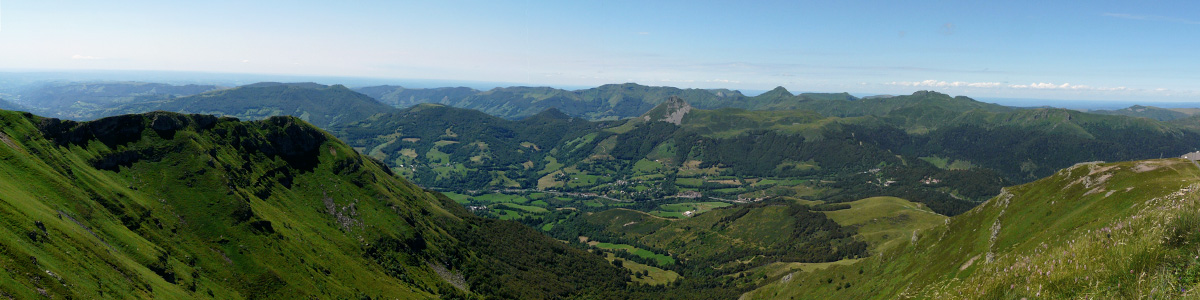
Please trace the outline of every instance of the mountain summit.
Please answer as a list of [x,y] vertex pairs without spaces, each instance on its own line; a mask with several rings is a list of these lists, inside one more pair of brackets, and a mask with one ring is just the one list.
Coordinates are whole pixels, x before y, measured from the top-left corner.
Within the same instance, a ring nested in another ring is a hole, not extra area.
[[681,98],[673,96],[671,96],[662,103],[641,116],[644,121],[662,121],[672,123],[678,125],[682,123],[683,117],[691,111],[693,107]]
[[779,96],[788,97],[794,97],[795,95],[790,92],[785,88],[781,86],[777,86],[777,87],[771,90],[760,95],[760,97],[781,97]]

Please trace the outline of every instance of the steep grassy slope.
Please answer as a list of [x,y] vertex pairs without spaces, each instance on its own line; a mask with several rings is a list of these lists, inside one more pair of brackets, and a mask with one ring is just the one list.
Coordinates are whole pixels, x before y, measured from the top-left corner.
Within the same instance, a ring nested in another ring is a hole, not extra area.
[[363,120],[375,114],[390,112],[395,109],[371,98],[340,85],[327,86],[313,83],[281,83],[263,82],[230,89],[214,91],[196,95],[150,102],[134,103],[105,110],[101,115],[111,115],[157,111],[212,114],[222,116],[230,116],[247,119],[262,119],[272,116],[288,115],[297,117],[322,128]]
[[922,230],[943,224],[947,220],[945,216],[938,214],[921,204],[894,197],[873,197],[845,203],[848,208],[822,212],[829,218],[843,226],[854,228],[859,238],[872,246],[872,253],[878,253],[886,250],[898,244],[909,237],[915,231]]
[[1005,192],[967,213],[951,218],[946,224],[912,234],[910,239],[885,252],[854,264],[810,272],[796,272],[748,295],[752,298],[772,299],[809,298],[883,299],[898,298],[975,298],[998,299],[1041,298],[1164,298],[1195,297],[1200,280],[1200,214],[1200,167],[1178,158],[1105,164],[1080,164],[1038,181],[1009,188]]
[[42,118],[0,110],[0,260],[0,295],[15,298],[289,298],[419,298],[472,296],[529,299],[560,298],[623,290],[628,274],[599,257],[565,246],[516,223],[479,219],[441,195],[419,190],[320,130],[295,118],[277,117],[251,123],[209,116],[165,113],[120,116],[83,123]]

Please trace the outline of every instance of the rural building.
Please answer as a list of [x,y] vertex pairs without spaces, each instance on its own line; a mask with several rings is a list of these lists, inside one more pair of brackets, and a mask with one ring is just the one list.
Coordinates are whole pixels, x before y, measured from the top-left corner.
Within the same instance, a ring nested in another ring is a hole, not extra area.
[[1194,161],[1200,161],[1200,151],[1199,151],[1188,153],[1181,156],[1182,158]]

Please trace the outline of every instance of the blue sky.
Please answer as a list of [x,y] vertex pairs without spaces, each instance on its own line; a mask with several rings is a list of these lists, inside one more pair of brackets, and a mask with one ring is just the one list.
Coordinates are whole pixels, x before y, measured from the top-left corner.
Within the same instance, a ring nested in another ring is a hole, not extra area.
[[782,85],[792,91],[904,93],[925,89],[978,97],[1200,102],[1200,4],[1192,1],[738,1],[252,1],[0,1],[0,70],[156,70],[487,81],[559,86],[587,86],[626,82],[683,87],[763,90]]

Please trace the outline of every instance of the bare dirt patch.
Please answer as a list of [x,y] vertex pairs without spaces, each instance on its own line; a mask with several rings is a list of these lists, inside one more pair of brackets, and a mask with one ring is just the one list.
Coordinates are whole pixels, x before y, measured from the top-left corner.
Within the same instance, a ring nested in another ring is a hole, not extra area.
[[1134,166],[1132,170],[1136,173],[1140,173],[1155,170],[1163,166],[1161,164],[1153,162],[1141,162]]
[[971,258],[961,266],[959,270],[961,271],[965,270],[971,266],[979,257],[981,256],[977,255]]
[[0,133],[0,142],[2,142],[8,146],[8,147],[24,152],[24,149],[15,144],[5,133],[1,132]]

